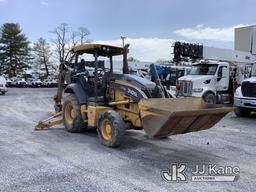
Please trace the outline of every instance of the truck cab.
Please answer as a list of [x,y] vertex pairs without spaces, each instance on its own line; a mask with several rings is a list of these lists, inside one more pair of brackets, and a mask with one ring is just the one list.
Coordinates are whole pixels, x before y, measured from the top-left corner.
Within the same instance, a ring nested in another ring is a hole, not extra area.
[[235,109],[234,111],[236,115],[240,117],[240,116],[245,117],[250,115],[252,111],[256,111],[256,64],[254,64],[252,70],[251,74],[251,78],[249,78],[245,80],[242,81],[241,86],[238,87],[235,92],[234,97],[234,105]]
[[228,62],[210,61],[200,61],[199,63],[193,64],[191,70],[189,74],[179,78],[177,82],[177,96],[185,96],[202,97],[206,102],[211,103],[223,103],[228,102],[226,97],[224,93],[228,92],[230,85],[230,76],[229,72],[230,70],[230,66]]

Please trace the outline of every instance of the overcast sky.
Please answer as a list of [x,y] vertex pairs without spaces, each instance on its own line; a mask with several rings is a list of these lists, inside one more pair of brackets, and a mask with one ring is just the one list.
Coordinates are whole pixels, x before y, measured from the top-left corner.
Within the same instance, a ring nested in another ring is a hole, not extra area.
[[174,40],[182,40],[201,43],[206,45],[227,48],[233,48],[233,28],[246,25],[255,24],[256,12],[255,13],[256,0],[43,0],[0,0],[0,24],[11,22],[19,23],[23,31],[27,36],[31,42],[35,42],[40,36],[49,40],[55,37],[48,31],[52,30],[61,23],[65,22],[74,30],[81,26],[88,28],[92,35],[88,37],[94,41],[121,45],[120,35],[128,37],[125,41],[130,43],[131,55],[143,61],[154,61],[158,59],[171,59],[171,45]]

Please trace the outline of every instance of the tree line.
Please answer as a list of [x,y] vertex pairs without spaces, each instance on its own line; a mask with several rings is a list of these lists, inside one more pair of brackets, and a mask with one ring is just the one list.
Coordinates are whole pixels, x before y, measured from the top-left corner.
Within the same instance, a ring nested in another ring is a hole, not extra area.
[[6,74],[9,78],[24,74],[27,69],[44,69],[44,79],[51,75],[49,71],[56,70],[56,61],[60,63],[61,62],[68,59],[70,57],[69,52],[72,46],[89,42],[91,41],[87,37],[90,33],[88,29],[84,27],[79,27],[76,31],[72,31],[68,25],[69,24],[63,23],[61,24],[51,31],[50,32],[56,37],[51,41],[49,42],[41,36],[35,43],[31,43],[23,32],[19,24],[15,23],[6,23],[1,26],[0,31],[0,75]]

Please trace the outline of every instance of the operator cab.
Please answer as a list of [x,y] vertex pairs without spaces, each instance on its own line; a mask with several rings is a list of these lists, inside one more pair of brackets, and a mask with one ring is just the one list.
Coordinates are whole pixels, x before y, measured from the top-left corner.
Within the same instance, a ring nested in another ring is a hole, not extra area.
[[[101,101],[106,101],[106,91],[108,83],[117,80],[124,80],[137,87],[148,92],[155,92],[156,87],[155,83],[147,79],[141,78],[136,75],[129,74],[129,70],[128,66],[127,57],[128,49],[129,45],[125,45],[124,48],[109,45],[97,44],[86,44],[73,47],[71,51],[73,52],[74,63],[68,63],[66,64],[74,69],[71,76],[71,83],[78,84],[80,85],[87,95],[85,100],[93,101],[97,103],[101,103]],[[118,73],[114,72],[113,63],[113,56],[123,56],[123,60],[122,73]],[[105,67],[104,61],[99,60],[99,57],[105,57],[109,58],[109,66]],[[95,59],[92,61],[85,61],[84,58],[85,54],[90,55],[89,57],[93,57]],[[151,97],[153,93],[145,93]],[[68,92],[68,86],[66,91],[64,92]]]
[[[104,100],[106,89],[106,82],[110,80],[111,76],[113,76],[113,56],[123,56],[123,74],[129,74],[128,68],[127,57],[128,49],[129,45],[127,45],[123,48],[115,46],[110,45],[98,44],[84,44],[82,45],[74,46],[70,51],[74,54],[70,57],[74,59],[74,63],[65,62],[65,66],[71,67],[72,71],[70,77],[70,83],[77,84],[82,87],[85,92],[87,96],[86,100],[88,99],[96,101],[100,100]],[[104,60],[99,60],[100,57],[107,57],[109,60],[109,67],[106,69]],[[88,58],[94,58],[90,61],[84,60],[86,54]],[[68,87],[64,92],[69,92]]]

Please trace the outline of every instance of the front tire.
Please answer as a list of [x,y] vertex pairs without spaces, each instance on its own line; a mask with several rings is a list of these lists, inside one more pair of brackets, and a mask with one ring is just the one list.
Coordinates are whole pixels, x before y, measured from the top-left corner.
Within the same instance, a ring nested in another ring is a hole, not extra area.
[[99,138],[102,144],[108,147],[118,147],[120,146],[124,136],[125,132],[125,124],[119,113],[115,111],[111,110],[109,111],[107,111],[101,114],[99,119],[97,129]]
[[249,117],[251,113],[251,110],[246,108],[239,107],[235,107],[234,111],[237,117]]
[[203,98],[206,103],[212,104],[216,104],[216,98],[214,94],[212,93],[206,93],[203,97]]
[[67,96],[63,105],[63,116],[65,127],[68,132],[77,133],[84,131],[87,127],[87,123],[84,122],[85,117],[83,117],[81,113],[80,106],[75,95],[73,94],[69,94],[71,95]]

